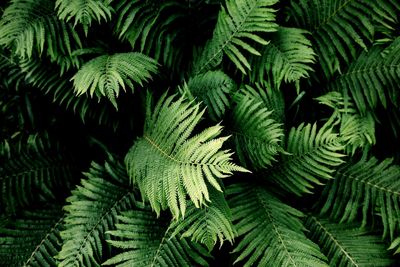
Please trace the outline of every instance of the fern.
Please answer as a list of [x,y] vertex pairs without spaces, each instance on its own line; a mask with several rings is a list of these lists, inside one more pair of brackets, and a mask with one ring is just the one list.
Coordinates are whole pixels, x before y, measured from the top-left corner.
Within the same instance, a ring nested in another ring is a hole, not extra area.
[[59,206],[51,206],[44,208],[24,211],[17,218],[13,218],[7,221],[4,225],[0,225],[0,253],[1,261],[0,266],[35,266],[39,267],[56,266],[56,262],[53,257],[61,248],[61,241],[60,232],[63,228],[62,220],[63,215]]
[[122,165],[116,161],[117,160],[110,156],[108,160],[103,166],[96,163],[92,163],[90,170],[85,174],[86,178],[81,181],[81,185],[75,189],[67,200],[70,204],[64,207],[67,213],[65,219],[65,229],[60,233],[63,240],[63,246],[57,257],[60,261],[59,266],[99,266],[105,258],[103,254],[107,254],[107,244],[104,242],[108,237],[107,231],[114,229],[117,219],[116,215],[118,211],[132,208],[135,200],[135,195],[134,191],[127,189],[128,179]]
[[258,102],[260,100],[250,95],[239,95],[236,99],[236,105],[232,112],[232,123],[230,131],[232,132],[234,142],[237,154],[242,164],[247,167],[251,166],[255,169],[261,169],[269,167],[277,156],[278,152],[282,151],[281,144],[282,138],[284,134],[280,124],[271,118],[272,110],[269,110],[265,107],[264,102]]
[[96,93],[97,97],[106,96],[114,106],[117,109],[117,104],[116,99],[120,92],[120,86],[125,91],[127,86],[133,90],[133,81],[141,85],[152,77],[151,75],[157,72],[157,63],[152,59],[142,54],[132,52],[130,53],[120,53],[112,55],[106,55],[100,56],[84,64],[82,67],[72,78],[74,82],[75,93],[79,96],[88,92],[92,97]]
[[208,266],[206,259],[209,255],[203,247],[195,243],[191,243],[177,235],[173,237],[171,235],[173,231],[173,224],[164,219],[158,219],[150,209],[143,205],[137,203],[135,210],[123,213],[117,217],[120,223],[116,224],[116,230],[107,232],[117,240],[107,240],[112,246],[126,250],[103,263],[103,265],[109,265],[121,267],[124,266],[176,266]]
[[248,184],[235,184],[227,188],[227,193],[229,197],[229,204],[232,208],[234,225],[238,232],[238,236],[242,237],[241,241],[237,244],[233,252],[239,255],[234,263],[242,262],[243,266],[327,266],[324,262],[325,257],[320,253],[318,247],[304,236],[304,228],[300,219],[303,215],[301,212],[283,203],[271,193],[261,187]]
[[205,73],[197,75],[190,79],[187,84],[180,89],[181,93],[185,95],[190,100],[196,99],[197,101],[201,101],[206,105],[208,114],[213,121],[219,120],[225,115],[226,110],[230,108],[230,96],[236,89],[236,85],[234,81],[227,75],[221,71],[209,71]]
[[335,175],[335,179],[328,183],[324,189],[321,199],[321,214],[328,214],[335,219],[340,219],[340,222],[351,222],[357,219],[359,214],[363,217],[362,226],[365,226],[372,215],[379,213],[383,226],[383,237],[389,236],[393,239],[395,232],[399,230],[399,220],[400,216],[399,209],[399,201],[400,189],[399,185],[400,167],[397,165],[393,165],[392,160],[388,159],[381,162],[374,158],[367,159],[363,158],[355,163],[346,165],[339,169]]
[[232,223],[232,216],[228,204],[225,199],[223,193],[219,192],[213,188],[209,188],[210,194],[210,204],[200,209],[196,208],[192,203],[188,204],[187,212],[184,219],[179,220],[175,222],[174,230],[172,236],[179,234],[183,238],[190,237],[192,242],[198,243],[202,243],[211,251],[217,242],[217,238],[221,246],[225,240],[229,241],[232,245],[235,235]]
[[186,195],[189,195],[190,199],[197,208],[209,201],[208,183],[221,192],[220,179],[231,176],[233,171],[247,172],[247,170],[232,163],[230,158],[231,154],[228,150],[220,150],[227,137],[216,137],[221,133],[222,127],[218,125],[208,128],[196,135],[190,137],[195,127],[199,122],[204,112],[199,110],[199,104],[193,105],[182,98],[175,100],[175,96],[168,97],[165,93],[152,111],[151,108],[151,96],[147,100],[146,118],[143,137],[137,139],[126,156],[125,161],[131,181],[138,186],[144,199],[148,200],[157,214],[168,207],[177,220],[180,214],[185,215],[186,207]]
[[275,0],[256,0],[234,1],[226,1],[226,8],[222,7],[218,17],[217,24],[214,31],[212,39],[208,41],[199,57],[195,60],[194,71],[196,74],[205,72],[214,69],[220,65],[224,54],[230,59],[241,72],[246,73],[246,69],[250,71],[251,67],[248,61],[241,50],[248,52],[255,55],[261,55],[252,45],[251,42],[259,43],[265,46],[268,42],[261,37],[258,33],[267,32],[272,32],[277,30],[277,24],[274,23],[275,19],[274,10],[270,7],[278,2]]
[[103,20],[107,21],[111,19],[112,13],[112,9],[109,3],[114,0],[79,0],[69,1],[57,0],[55,6],[59,19],[63,20],[67,22],[74,19],[74,25],[75,27],[78,23],[82,24],[86,35],[90,26],[91,26],[92,20],[94,20],[100,23],[102,19]]
[[307,39],[308,32],[301,29],[291,28],[279,27],[277,32],[271,34],[271,42],[261,50],[261,57],[253,57],[250,62],[250,65],[254,66],[253,71],[249,74],[251,82],[261,82],[267,80],[274,88],[279,89],[282,82],[289,83],[295,82],[299,91],[299,80],[302,78],[308,78],[313,69],[311,65],[315,63],[315,54],[312,48],[311,41]]
[[340,267],[347,266],[391,266],[392,261],[389,257],[381,240],[378,236],[372,234],[367,230],[358,228],[355,224],[334,224],[325,219],[321,219],[313,216],[309,216],[306,221],[305,225],[309,230],[309,237],[321,246],[321,250],[326,254],[329,260],[330,266],[336,266]]

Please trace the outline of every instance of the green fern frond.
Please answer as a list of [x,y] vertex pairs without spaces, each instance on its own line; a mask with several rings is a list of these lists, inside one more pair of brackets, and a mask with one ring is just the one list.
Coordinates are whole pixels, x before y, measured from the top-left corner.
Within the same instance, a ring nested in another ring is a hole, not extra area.
[[242,1],[226,0],[226,7],[222,7],[218,19],[213,35],[212,39],[208,41],[199,57],[195,60],[194,67],[194,72],[197,74],[202,73],[215,68],[222,63],[223,53],[230,59],[241,72],[246,73],[246,71],[251,69],[250,64],[246,58],[242,51],[245,51],[251,54],[258,55],[262,55],[253,46],[252,42],[264,45],[269,43],[261,37],[259,33],[276,31],[278,26],[275,22],[275,10],[270,7],[279,2],[276,0],[246,0]]
[[233,136],[233,141],[235,145],[235,150],[239,158],[242,165],[248,168],[261,169],[266,168],[272,164],[279,152],[283,150],[281,146],[282,139],[284,135],[282,125],[271,118],[272,111],[265,107],[264,102],[259,102],[259,99],[249,94],[238,94],[235,100],[236,104],[232,111],[232,123],[229,130]]
[[222,127],[218,125],[210,127],[195,135],[191,136],[195,127],[201,119],[204,111],[200,111],[200,104],[194,105],[181,97],[177,101],[175,95],[168,97],[165,93],[152,111],[151,104],[151,96],[147,100],[147,109],[143,137],[137,139],[127,154],[125,160],[129,175],[133,183],[138,185],[143,198],[149,201],[151,206],[157,213],[169,207],[175,219],[179,219],[180,213],[184,216],[186,208],[186,194],[197,208],[210,200],[207,184],[211,185],[221,192],[220,179],[231,176],[234,171],[244,172],[248,170],[231,163],[231,153],[227,150],[220,150],[227,137],[218,137],[222,131]]
[[117,160],[110,156],[108,160],[103,166],[96,163],[92,163],[91,167],[87,173],[85,173],[86,179],[82,179],[81,184],[73,191],[71,196],[66,200],[71,203],[63,208],[67,213],[65,219],[65,230],[60,233],[63,240],[63,246],[56,259],[60,260],[59,267],[76,266],[99,266],[105,258],[109,249],[105,241],[108,237],[106,231],[114,229],[117,218],[116,216],[118,211],[133,208],[135,199],[135,192],[128,187],[129,181],[125,169]]
[[325,219],[321,219],[310,215],[304,223],[309,231],[308,234],[313,241],[320,245],[322,251],[329,259],[330,266],[345,267],[356,266],[375,267],[382,266],[380,267],[392,266],[393,261],[391,260],[383,243],[380,237],[372,234],[368,231],[360,228],[354,224],[338,224],[332,223]]
[[301,124],[296,128],[291,129],[287,137],[286,147],[283,148],[288,154],[282,154],[279,162],[261,174],[262,176],[285,189],[298,195],[305,193],[311,193],[310,189],[314,188],[314,184],[321,185],[323,180],[327,180],[331,179],[333,174],[338,166],[345,162],[341,159],[345,156],[342,152],[345,148],[338,134],[333,132],[333,125],[328,122],[318,130],[316,124]]
[[112,15],[113,10],[109,3],[114,0],[75,0],[71,1],[57,0],[55,4],[55,8],[57,12],[58,18],[67,22],[74,19],[74,27],[78,24],[82,24],[86,35],[93,20],[99,23],[103,20],[106,21],[110,20]]
[[261,51],[261,56],[257,57],[257,56],[251,58],[250,63],[253,68],[249,75],[251,82],[261,82],[267,80],[275,89],[279,89],[282,82],[289,83],[295,82],[297,87],[300,79],[309,77],[309,72],[314,71],[311,65],[315,63],[315,54],[312,48],[311,41],[307,39],[308,32],[303,29],[279,27],[277,32],[270,34],[271,38],[269,44],[264,47]]
[[400,81],[400,36],[386,49],[379,46],[372,47],[369,52],[362,53],[354,62],[350,64],[349,68],[330,83],[328,85],[328,89],[341,92],[345,96],[350,95],[361,114],[365,114],[369,110],[375,110],[379,102],[386,108],[391,101],[396,107],[400,107],[399,79]]
[[24,211],[17,218],[13,218],[7,221],[4,225],[0,225],[0,266],[8,267],[11,266],[32,266],[39,267],[56,266],[56,262],[53,257],[60,250],[62,241],[61,242],[60,232],[63,228],[62,219],[63,221],[63,214],[60,207],[53,206],[29,211]]
[[242,266],[307,266],[326,266],[328,265],[324,262],[325,258],[319,250],[318,246],[305,237],[304,233],[305,229],[300,219],[303,215],[301,212],[287,205],[266,190],[258,186],[249,184],[235,184],[227,188],[227,192],[229,199],[229,204],[232,210],[234,224],[239,237],[243,237],[236,246],[233,253],[239,253],[235,263],[241,262]]
[[81,47],[81,41],[76,31],[68,23],[60,22],[54,12],[54,1],[50,0],[13,0],[4,12],[0,24],[0,45],[3,45],[13,51],[17,55],[22,58],[31,58],[35,52],[41,55],[44,51],[50,57],[52,61],[56,61],[59,55],[70,55],[74,49]]
[[172,236],[174,223],[170,223],[170,221],[163,218],[157,218],[155,214],[148,208],[141,203],[137,203],[135,210],[123,213],[117,217],[120,223],[116,224],[116,230],[107,232],[117,240],[107,240],[111,245],[124,251],[103,263],[103,265],[110,265],[119,267],[128,266],[146,267],[149,266],[164,266],[168,267],[181,266],[208,266],[207,259],[210,256],[205,248],[198,244],[191,242],[179,235]]
[[120,53],[112,55],[106,55],[100,56],[84,64],[82,67],[72,78],[74,82],[75,93],[79,96],[88,92],[92,98],[95,93],[98,97],[102,96],[106,96],[117,109],[116,97],[118,97],[120,90],[120,86],[125,92],[127,85],[132,91],[134,87],[133,82],[137,83],[142,86],[143,82],[147,82],[157,71],[158,67],[156,61],[140,53],[132,52],[128,53]]
[[69,189],[70,184],[73,180],[73,176],[76,170],[76,165],[69,154],[56,142],[51,141],[47,134],[44,135],[31,135],[21,140],[14,144],[9,144],[6,139],[0,145],[0,159],[3,163],[0,167],[0,188],[2,188],[0,201],[2,208],[8,214],[15,214],[19,208],[28,206],[41,201],[54,201],[60,198],[56,191]]
[[221,246],[225,240],[229,241],[232,245],[235,236],[235,232],[233,228],[231,211],[225,198],[224,194],[211,187],[209,188],[210,194],[210,202],[206,206],[199,209],[194,206],[193,203],[189,203],[186,213],[185,218],[174,222],[176,226],[173,227],[174,229],[172,236],[174,236],[180,233],[181,238],[191,238],[191,242],[201,243],[205,245],[210,252],[214,248],[218,239]]
[[319,57],[319,61],[325,74],[326,78],[330,78],[335,73],[356,58],[359,50],[362,49],[366,51],[373,39],[375,30],[375,21],[384,17],[390,17],[385,6],[387,1],[337,0],[333,1],[329,0],[297,0],[292,2],[291,6],[289,10],[290,19],[297,27],[308,30],[311,34],[315,50]]
[[387,159],[381,162],[374,158],[367,159],[363,158],[355,163],[349,163],[338,170],[334,180],[330,181],[325,187],[320,200],[321,207],[321,214],[329,214],[332,218],[341,222],[352,222],[361,214],[363,219],[362,226],[367,225],[367,221],[378,212],[383,224],[383,237],[390,236],[393,240],[395,232],[400,230],[400,166],[393,164],[393,160]]
[[393,241],[388,249],[390,250],[394,250],[395,248],[394,254],[396,254],[400,253],[400,237],[397,237],[397,238],[393,240]]
[[230,96],[236,89],[236,85],[234,81],[227,75],[221,71],[209,71],[205,73],[197,75],[190,79],[187,84],[180,88],[181,92],[190,100],[195,99],[202,102],[207,106],[207,110],[208,114],[213,121],[217,121],[221,119],[225,113],[226,109],[230,108]]

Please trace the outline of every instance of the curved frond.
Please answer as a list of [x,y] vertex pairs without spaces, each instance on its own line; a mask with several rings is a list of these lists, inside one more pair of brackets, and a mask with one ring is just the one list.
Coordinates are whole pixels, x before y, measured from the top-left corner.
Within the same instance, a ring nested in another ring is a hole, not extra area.
[[275,22],[275,10],[271,8],[279,0],[246,0],[242,1],[226,0],[226,7],[222,7],[219,14],[218,19],[213,35],[212,39],[207,42],[200,55],[194,63],[194,71],[196,74],[205,72],[213,69],[222,63],[223,53],[233,62],[238,69],[244,73],[251,69],[250,65],[243,52],[247,52],[256,55],[260,55],[260,52],[255,49],[253,43],[265,45],[269,43],[256,33],[271,32],[276,31],[278,26]]
[[55,8],[57,12],[58,18],[67,22],[73,19],[74,21],[74,25],[75,27],[78,23],[83,25],[84,30],[87,34],[88,30],[93,20],[99,23],[103,20],[106,21],[110,20],[113,10],[110,4],[113,0],[72,0],[67,1],[63,0],[57,0],[55,4]]
[[158,214],[168,206],[176,220],[182,213],[183,217],[186,209],[186,196],[189,195],[190,199],[197,208],[210,200],[207,184],[209,184],[221,192],[220,179],[231,176],[233,171],[248,171],[231,162],[231,152],[220,149],[228,137],[218,137],[222,131],[222,127],[218,125],[210,127],[195,135],[191,136],[195,127],[201,119],[204,111],[200,111],[200,104],[194,105],[181,97],[177,101],[175,96],[168,97],[165,93],[152,111],[151,108],[151,98],[148,96],[146,117],[143,137],[137,139],[127,154],[125,160],[129,175],[133,183],[138,185],[144,200],[149,200],[151,206]]
[[244,93],[236,96],[236,104],[232,112],[232,123],[229,130],[233,136],[233,141],[235,144],[235,150],[242,164],[247,168],[262,169],[266,168],[272,164],[279,152],[283,150],[281,146],[281,142],[284,135],[281,123],[277,123],[272,117],[273,110],[266,109],[264,102],[259,102],[260,100],[252,95]]
[[362,49],[366,51],[373,39],[375,30],[375,24],[377,20],[382,20],[382,16],[386,19],[392,15],[385,6],[387,1],[337,0],[297,0],[292,2],[289,12],[291,21],[298,27],[308,30],[311,34],[315,50],[319,57],[319,61],[327,79],[335,73],[356,58],[359,50]]
[[308,78],[313,69],[311,65],[315,63],[315,54],[312,48],[311,41],[307,38],[308,32],[303,29],[279,27],[277,32],[271,34],[270,42],[260,51],[261,56],[257,57],[257,56],[251,58],[250,64],[253,68],[249,75],[252,82],[260,82],[267,80],[275,89],[279,89],[282,82],[289,83],[295,82],[297,87],[301,78]]
[[192,242],[201,243],[205,245],[210,252],[214,247],[218,240],[221,247],[225,240],[229,241],[232,245],[235,234],[232,223],[232,215],[223,193],[220,192],[213,188],[209,188],[210,194],[210,203],[201,208],[197,208],[191,203],[189,202],[185,217],[180,220],[174,222],[175,224],[172,236],[181,233],[182,238],[186,237],[191,239]]
[[155,214],[150,209],[139,203],[137,203],[135,210],[123,213],[117,217],[120,223],[116,224],[116,230],[107,232],[117,240],[107,240],[113,246],[121,249],[124,251],[103,263],[103,265],[110,265],[119,267],[128,266],[142,267],[153,266],[164,266],[168,267],[181,266],[208,266],[206,258],[210,256],[205,248],[195,243],[191,242],[179,235],[172,236],[173,229],[174,224],[163,218],[157,218]]
[[239,254],[235,263],[241,262],[242,266],[305,266],[311,266],[315,267],[328,265],[324,262],[325,258],[319,250],[318,246],[305,237],[304,233],[305,229],[300,219],[303,215],[301,212],[287,205],[266,190],[258,186],[247,184],[236,184],[227,188],[227,193],[229,197],[229,204],[232,210],[234,224],[239,236],[241,239],[236,246],[233,252]]
[[291,129],[288,135],[285,150],[288,154],[282,154],[279,162],[263,172],[262,176],[285,189],[298,195],[305,193],[311,193],[310,189],[314,188],[314,184],[321,185],[323,180],[327,180],[331,179],[333,174],[338,166],[345,162],[341,159],[345,156],[342,152],[345,148],[339,136],[333,130],[333,126],[328,122],[318,130],[316,124],[306,124],[302,123],[299,127]]
[[207,110],[208,114],[212,120],[216,121],[221,120],[225,113],[226,109],[230,107],[230,97],[236,89],[236,85],[234,81],[227,75],[221,71],[209,71],[205,73],[197,75],[190,79],[187,84],[181,90],[185,96],[187,96],[190,100],[195,99],[202,102],[207,106]]
[[1,193],[0,197],[1,208],[8,214],[15,214],[19,208],[28,206],[41,201],[54,201],[62,197],[56,191],[68,190],[73,179],[77,166],[72,159],[71,155],[62,148],[59,143],[51,141],[47,135],[31,135],[27,138],[10,145],[5,139],[0,145],[0,159],[2,163],[0,167],[0,183]]
[[63,228],[62,219],[63,221],[63,214],[60,207],[53,206],[45,208],[25,211],[16,218],[11,219],[3,225],[0,225],[0,266],[32,266],[39,267],[56,266],[56,261],[54,257],[60,249],[62,244],[60,232]]
[[112,55],[103,55],[91,60],[83,65],[81,68],[72,78],[74,82],[75,93],[79,96],[88,92],[92,98],[95,92],[97,96],[106,96],[117,109],[116,98],[119,94],[121,88],[125,91],[127,85],[132,91],[134,87],[133,82],[137,83],[142,86],[143,82],[147,82],[157,71],[158,67],[156,61],[140,53],[132,52],[128,53],[120,53]]
[[394,233],[400,230],[400,166],[393,164],[393,160],[387,159],[381,162],[374,158],[368,159],[364,158],[355,163],[349,163],[338,170],[334,180],[330,181],[324,188],[320,202],[322,206],[321,214],[328,214],[333,218],[342,222],[349,222],[353,221],[361,214],[363,219],[362,225],[365,226],[372,215],[378,212],[383,224],[384,236],[390,235],[392,240],[394,237]]
[[17,55],[23,58],[31,58],[34,53],[41,55],[44,51],[55,62],[60,55],[70,55],[74,49],[81,47],[81,42],[79,37],[71,25],[59,20],[54,13],[54,1],[50,0],[12,0],[10,4],[4,11],[0,24],[0,45],[4,45],[11,50]]
[[353,100],[357,108],[361,114],[365,114],[369,110],[373,110],[378,106],[378,102],[386,108],[388,106],[388,102],[392,102],[395,106],[400,107],[400,88],[399,84],[400,76],[400,36],[388,48],[384,49],[378,46],[371,48],[369,52],[362,53],[355,61],[351,63],[348,69],[328,84],[328,89],[340,92],[345,96],[349,95]]
[[310,215],[306,220],[305,225],[309,231],[307,232],[311,239],[319,245],[320,245],[322,251],[329,259],[330,266],[345,267],[356,266],[375,267],[381,267],[392,266],[393,261],[390,259],[385,246],[380,237],[372,234],[368,231],[364,229],[358,228],[358,226],[353,224],[338,224],[332,223],[325,219],[321,219]]
[[110,156],[108,160],[103,166],[96,163],[92,163],[91,167],[87,173],[85,173],[86,179],[82,179],[81,184],[73,191],[71,196],[66,200],[71,203],[63,208],[67,213],[65,219],[65,229],[60,233],[64,242],[62,248],[56,258],[61,261],[58,266],[62,267],[77,266],[99,266],[109,251],[109,247],[105,241],[108,237],[106,231],[114,229],[117,218],[117,211],[124,210],[134,207],[135,193],[128,185],[129,181],[125,169],[120,163]]

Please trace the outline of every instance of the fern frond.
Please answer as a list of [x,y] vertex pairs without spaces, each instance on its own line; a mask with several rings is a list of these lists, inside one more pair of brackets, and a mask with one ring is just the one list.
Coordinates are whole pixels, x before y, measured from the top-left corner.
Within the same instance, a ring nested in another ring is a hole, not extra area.
[[310,189],[312,189],[314,184],[321,185],[323,180],[327,180],[331,179],[333,174],[338,166],[345,162],[341,159],[345,156],[342,152],[345,148],[339,136],[333,130],[333,125],[328,122],[318,130],[316,124],[301,124],[296,128],[293,127],[288,134],[285,150],[288,154],[282,154],[279,162],[262,173],[263,177],[279,185],[283,188],[298,195],[305,193],[311,193]]
[[297,87],[300,79],[309,77],[309,72],[314,71],[311,65],[315,63],[315,54],[312,48],[311,41],[307,38],[308,32],[303,29],[279,27],[277,32],[271,34],[270,42],[261,50],[261,56],[257,57],[257,56],[251,58],[250,63],[253,68],[249,75],[251,82],[260,82],[267,80],[275,89],[279,89],[282,82],[289,83],[295,82]]
[[381,162],[374,158],[367,159],[363,158],[355,163],[349,163],[338,170],[334,180],[330,181],[325,187],[320,200],[321,207],[321,214],[329,214],[332,218],[341,222],[353,222],[359,214],[363,217],[362,226],[367,225],[367,221],[378,212],[383,224],[384,237],[390,235],[392,240],[394,237],[394,233],[400,229],[400,166],[393,164],[393,160],[387,159]]
[[174,224],[163,218],[157,218],[155,214],[149,208],[138,202],[134,211],[125,212],[117,216],[120,223],[116,224],[116,230],[107,232],[117,240],[108,240],[109,243],[115,247],[123,249],[123,252],[104,262],[103,265],[110,265],[119,267],[128,266],[146,267],[149,266],[165,266],[169,267],[180,266],[208,266],[206,257],[210,257],[206,249],[200,245],[191,242],[179,235],[172,236],[173,229]]
[[235,263],[241,262],[242,266],[326,266],[328,265],[324,262],[325,258],[319,250],[318,246],[305,237],[304,232],[305,229],[300,219],[303,215],[301,212],[283,203],[273,195],[263,188],[249,184],[235,184],[227,188],[227,193],[229,197],[229,204],[232,210],[234,224],[239,237],[243,237],[236,246],[233,252],[239,254]]
[[44,52],[50,57],[52,61],[56,61],[59,55],[71,55],[73,50],[81,47],[81,41],[76,31],[69,24],[59,20],[54,13],[54,1],[50,0],[12,0],[10,4],[4,11],[0,24],[0,45],[3,45],[13,51],[17,55],[22,58],[31,58],[35,52],[40,55]]
[[157,71],[157,63],[152,59],[140,53],[131,52],[129,53],[120,53],[112,55],[106,55],[100,56],[84,64],[82,67],[72,78],[74,82],[75,93],[79,96],[88,92],[92,98],[95,92],[97,96],[106,96],[117,109],[116,97],[118,97],[120,91],[120,87],[126,92],[126,85],[133,90],[134,87],[133,82],[137,83],[142,86],[143,82],[147,82]]
[[103,20],[106,21],[110,20],[112,15],[113,10],[109,3],[114,0],[75,0],[71,1],[57,0],[55,4],[55,8],[57,12],[58,18],[67,22],[68,22],[74,19],[74,25],[75,27],[78,23],[83,25],[83,28],[86,34],[93,20],[99,23]]
[[210,127],[195,135],[191,136],[195,127],[201,119],[204,111],[200,111],[200,104],[194,105],[181,97],[177,101],[175,96],[168,97],[165,93],[152,111],[151,108],[151,97],[148,97],[144,133],[143,137],[137,139],[127,154],[125,160],[129,175],[133,183],[138,185],[143,198],[149,200],[151,206],[158,214],[168,207],[177,220],[181,213],[184,217],[186,206],[186,194],[197,208],[210,200],[207,184],[209,184],[221,192],[220,179],[231,176],[233,171],[248,171],[231,162],[231,153],[227,150],[220,150],[227,137],[219,137],[222,127],[218,125]]
[[284,135],[281,125],[270,117],[274,110],[269,110],[264,104],[264,102],[259,102],[259,99],[247,94],[241,94],[236,96],[236,104],[232,112],[232,123],[229,130],[233,136],[233,141],[235,145],[235,150],[239,158],[242,165],[248,168],[263,169],[271,165],[280,151],[282,151],[281,142]]
[[304,223],[309,231],[308,234],[313,241],[320,245],[322,251],[329,259],[330,266],[344,267],[351,266],[375,267],[379,266],[383,267],[390,266],[393,262],[390,258],[384,245],[380,237],[372,234],[368,231],[360,228],[354,224],[338,224],[332,223],[325,219],[321,219],[310,215]]
[[58,266],[62,267],[71,266],[98,266],[103,262],[109,248],[105,241],[108,237],[106,231],[114,229],[117,218],[116,216],[118,211],[128,209],[134,207],[135,196],[135,192],[127,186],[129,182],[125,169],[115,158],[109,156],[108,160],[103,166],[96,163],[92,163],[91,167],[87,173],[85,173],[86,179],[82,179],[81,184],[73,191],[71,196],[66,200],[71,204],[63,208],[67,213],[65,219],[65,230],[61,232],[61,236],[64,242],[62,248],[56,258],[61,261]]
[[221,119],[225,113],[226,109],[230,107],[230,96],[236,89],[236,85],[234,81],[227,75],[221,71],[209,71],[205,73],[197,75],[190,79],[187,84],[180,89],[182,93],[190,100],[195,100],[203,102],[207,106],[207,110],[208,114],[212,120],[217,121]]
[[315,50],[319,57],[319,61],[325,74],[326,78],[330,78],[335,73],[340,70],[346,65],[355,59],[360,49],[366,50],[373,40],[375,29],[374,25],[376,20],[382,19],[382,16],[390,17],[385,6],[387,1],[338,0],[334,1],[328,0],[297,0],[292,2],[291,7],[289,9],[290,19],[297,27],[308,30],[311,34]]
[[39,267],[56,266],[56,262],[53,257],[60,250],[62,241],[61,242],[60,232],[63,228],[62,219],[63,221],[63,214],[60,207],[54,206],[44,208],[21,212],[23,213],[16,218],[9,219],[4,225],[0,225],[0,266],[32,266]]
[[397,237],[397,238],[393,240],[393,241],[388,249],[389,250],[394,250],[395,248],[394,254],[396,254],[400,253],[400,237]]
[[246,71],[251,69],[250,65],[243,52],[245,51],[251,54],[260,55],[260,52],[254,48],[252,42],[264,45],[269,43],[261,37],[259,33],[276,31],[278,26],[275,22],[275,10],[270,8],[279,1],[275,0],[246,0],[242,1],[226,0],[226,7],[222,7],[219,14],[218,19],[213,35],[212,39],[208,41],[199,57],[195,60],[194,67],[194,72],[197,74],[202,73],[215,68],[220,65],[224,54],[230,59],[241,72],[246,73]]
[[59,143],[53,141],[46,135],[31,135],[27,138],[10,145],[5,139],[0,145],[0,159],[2,163],[0,170],[1,205],[7,214],[15,214],[18,208],[25,207],[41,201],[52,201],[59,200],[60,196],[57,191],[68,189],[72,180],[77,167],[69,154],[61,147]]
[[349,67],[345,72],[328,84],[328,89],[341,92],[345,96],[349,95],[353,100],[357,108],[361,114],[365,114],[369,110],[375,110],[379,102],[386,108],[391,101],[398,108],[400,104],[399,82],[400,78],[400,36],[386,49],[378,46],[371,48],[369,52],[362,53]]
[[235,236],[235,232],[233,228],[231,211],[225,198],[224,194],[211,187],[209,188],[210,194],[210,202],[204,207],[200,208],[196,208],[193,203],[189,203],[186,213],[185,218],[174,222],[174,230],[171,236],[174,236],[180,233],[181,238],[191,238],[191,242],[202,243],[207,247],[210,252],[216,244],[218,239],[221,246],[225,240],[229,241],[232,245]]

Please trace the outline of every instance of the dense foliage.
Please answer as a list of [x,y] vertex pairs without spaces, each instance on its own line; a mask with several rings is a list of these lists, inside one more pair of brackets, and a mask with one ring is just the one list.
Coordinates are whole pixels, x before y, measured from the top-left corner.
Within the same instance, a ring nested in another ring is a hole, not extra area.
[[397,0],[39,0],[7,0],[0,3],[0,266],[233,266],[399,266],[400,240],[400,4]]

